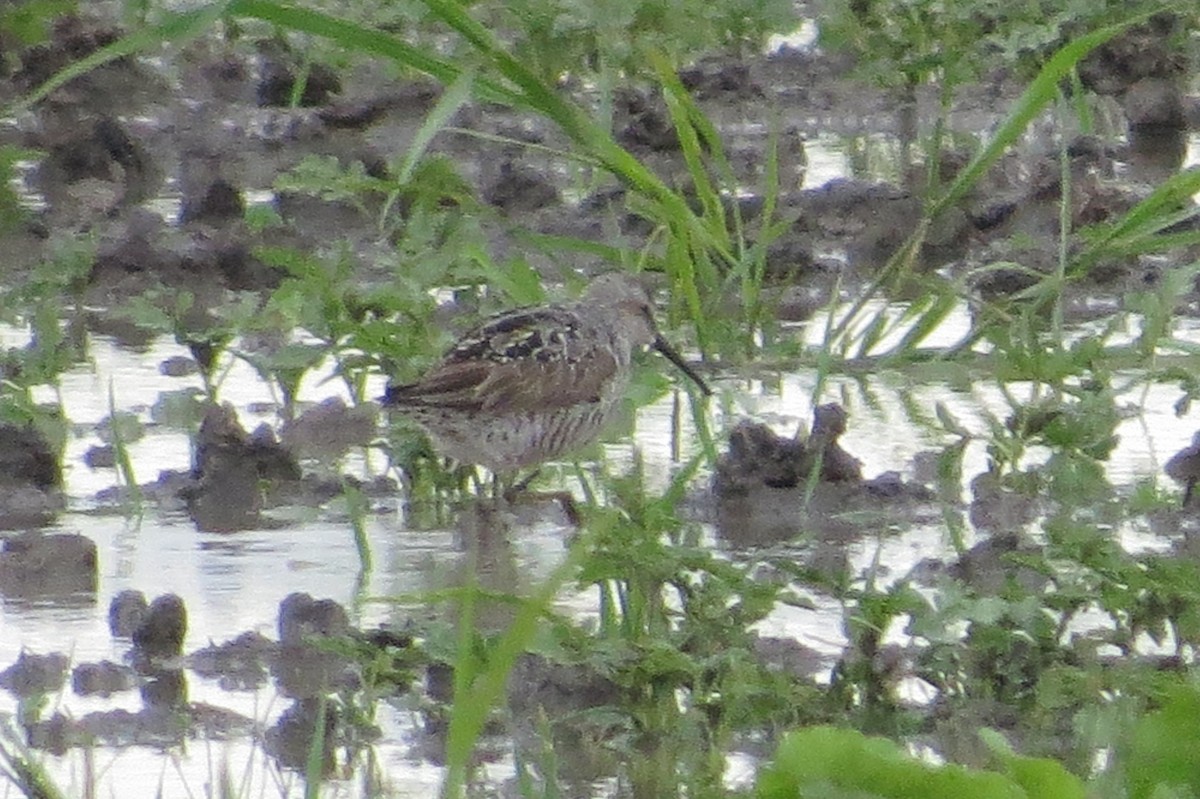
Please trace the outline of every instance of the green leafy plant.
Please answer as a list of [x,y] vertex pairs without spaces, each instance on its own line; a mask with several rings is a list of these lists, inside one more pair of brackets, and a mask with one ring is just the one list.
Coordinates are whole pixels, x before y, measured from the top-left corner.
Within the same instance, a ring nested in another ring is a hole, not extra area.
[[1021,797],[1080,799],[1086,795],[1082,782],[1051,760],[1022,757],[1002,750],[998,754],[995,770],[977,770],[955,765],[934,765],[917,759],[890,740],[865,736],[858,732],[830,727],[816,727],[787,734],[781,743],[770,765],[760,772],[755,794],[762,799],[809,796],[874,797],[892,799],[972,796],[981,799],[1017,799]]

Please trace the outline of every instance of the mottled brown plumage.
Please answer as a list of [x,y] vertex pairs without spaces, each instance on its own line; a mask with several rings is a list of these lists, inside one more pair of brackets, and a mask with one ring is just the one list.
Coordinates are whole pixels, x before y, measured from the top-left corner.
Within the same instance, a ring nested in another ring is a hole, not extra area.
[[672,361],[708,394],[707,386],[658,333],[653,318],[653,304],[647,291],[631,276],[612,273],[595,278],[579,302],[519,309],[499,314],[463,336],[425,376],[415,383],[388,387],[382,404],[401,409],[426,429],[440,452],[461,462],[482,465],[497,473],[511,472],[568,454],[595,439],[614,415],[628,383],[634,352],[650,345]]

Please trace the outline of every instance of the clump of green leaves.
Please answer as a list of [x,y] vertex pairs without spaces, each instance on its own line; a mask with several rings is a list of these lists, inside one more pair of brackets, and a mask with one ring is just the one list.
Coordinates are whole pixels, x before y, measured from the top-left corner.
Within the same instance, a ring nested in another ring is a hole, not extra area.
[[755,795],[761,799],[779,799],[802,796],[850,796],[889,799],[956,799],[967,796],[977,799],[1017,799],[1024,797],[1043,799],[1082,799],[1085,795],[1084,784],[1052,760],[1023,757],[1012,753],[997,736],[991,738],[996,763],[991,771],[955,765],[939,766],[917,759],[891,740],[867,737],[857,731],[823,727],[816,727],[787,734],[778,748],[771,764],[760,772]]

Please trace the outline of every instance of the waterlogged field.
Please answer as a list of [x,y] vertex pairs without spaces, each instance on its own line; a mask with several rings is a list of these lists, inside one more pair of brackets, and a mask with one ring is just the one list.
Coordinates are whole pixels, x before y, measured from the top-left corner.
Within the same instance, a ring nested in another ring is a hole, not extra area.
[[[903,796],[1162,797],[1196,793],[1194,643],[1200,635],[1197,415],[1200,106],[1195,75],[1197,11],[1188,4],[996,11],[985,4],[713,4],[669,13],[647,1],[620,17],[558,4],[442,4],[333,10],[238,0],[183,10],[144,3],[40,6],[0,14],[5,70],[3,280],[0,286],[0,779],[12,796]],[[476,320],[502,309],[577,298],[591,276],[611,269],[652,274],[660,329],[715,390],[708,398],[656,354],[639,357],[619,420],[598,443],[542,467],[526,488],[442,457],[404,415],[377,406],[388,382],[415,381]]]

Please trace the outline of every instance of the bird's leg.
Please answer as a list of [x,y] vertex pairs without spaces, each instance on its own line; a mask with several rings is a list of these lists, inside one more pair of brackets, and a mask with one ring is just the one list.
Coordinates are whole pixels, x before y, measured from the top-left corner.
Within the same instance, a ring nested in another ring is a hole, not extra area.
[[[484,495],[484,485],[480,478],[477,467],[470,470],[470,477],[474,491],[478,495]],[[497,478],[493,475],[493,481]]]
[[540,473],[541,469],[539,467],[534,469],[523,479],[515,483],[504,492],[504,498],[510,502],[516,496],[525,492]]
[[1183,506],[1184,508],[1188,507],[1192,498],[1197,481],[1197,479],[1193,477],[1187,481],[1183,501]]
[[504,502],[512,504],[518,501],[526,502],[551,500],[558,503],[571,526],[578,527],[582,525],[582,518],[572,494],[566,490],[532,492],[527,489],[540,473],[540,468],[536,468],[523,479],[515,483],[501,495]]

